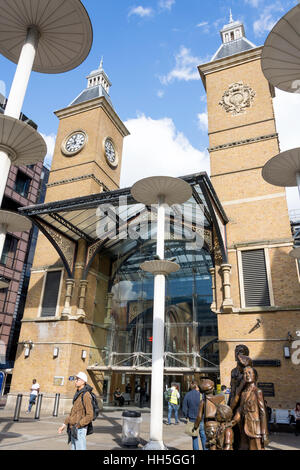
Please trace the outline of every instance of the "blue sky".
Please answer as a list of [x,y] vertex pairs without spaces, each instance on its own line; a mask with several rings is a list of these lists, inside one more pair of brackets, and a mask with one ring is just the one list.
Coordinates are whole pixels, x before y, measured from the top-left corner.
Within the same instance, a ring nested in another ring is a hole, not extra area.
[[[52,75],[32,73],[23,109],[39,126],[39,130],[45,137],[51,155],[59,121],[52,111],[66,107],[86,86],[86,75],[98,67],[102,56],[104,57],[104,68],[113,84],[110,93],[115,109],[132,134],[125,139],[121,186],[132,184],[141,177],[156,174],[168,174],[178,176],[204,170],[209,172],[209,161],[207,152],[208,142],[206,122],[206,97],[197,69],[197,65],[209,61],[220,45],[221,41],[219,32],[223,25],[228,23],[230,7],[234,18],[244,21],[247,38],[258,46],[263,44],[269,32],[280,17],[296,4],[296,0],[134,0],[83,0],[92,22],[94,33],[93,46],[87,59],[77,68],[64,74]],[[298,95],[291,95],[281,92],[274,101],[282,150],[298,146],[296,120],[300,104]],[[9,92],[16,66],[0,55],[0,92]],[[290,209],[298,207],[298,198],[292,189],[289,196]]]

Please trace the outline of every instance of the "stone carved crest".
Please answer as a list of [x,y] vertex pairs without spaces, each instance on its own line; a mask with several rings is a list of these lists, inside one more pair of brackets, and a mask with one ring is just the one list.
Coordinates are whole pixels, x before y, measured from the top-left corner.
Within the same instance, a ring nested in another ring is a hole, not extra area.
[[225,111],[234,115],[239,115],[245,112],[246,108],[250,108],[253,101],[257,93],[248,85],[246,85],[241,81],[230,85],[223,95],[222,99],[219,103],[225,110]]

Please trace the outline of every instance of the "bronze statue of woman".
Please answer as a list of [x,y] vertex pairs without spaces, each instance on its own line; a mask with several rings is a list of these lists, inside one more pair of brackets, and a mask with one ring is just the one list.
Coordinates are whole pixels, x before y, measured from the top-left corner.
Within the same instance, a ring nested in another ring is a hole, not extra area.
[[263,392],[256,386],[257,378],[257,371],[250,366],[244,368],[243,380],[246,385],[240,395],[239,405],[232,422],[233,426],[240,424],[240,429],[241,433],[239,446],[239,450],[264,450],[266,445],[268,444],[268,434],[266,413],[264,401]]

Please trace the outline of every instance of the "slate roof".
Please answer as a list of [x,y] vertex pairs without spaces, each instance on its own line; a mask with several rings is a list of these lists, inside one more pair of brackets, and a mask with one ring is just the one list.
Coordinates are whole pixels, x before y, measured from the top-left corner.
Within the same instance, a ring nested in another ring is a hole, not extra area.
[[93,87],[87,88],[80,93],[70,104],[69,106],[71,106],[75,105],[95,99],[104,96],[108,102],[111,106],[113,109],[113,105],[110,97],[101,84],[98,85]]
[[249,41],[244,37],[243,37],[236,40],[228,42],[229,43],[223,43],[212,59],[212,61],[231,56],[248,50],[254,49],[256,46]]

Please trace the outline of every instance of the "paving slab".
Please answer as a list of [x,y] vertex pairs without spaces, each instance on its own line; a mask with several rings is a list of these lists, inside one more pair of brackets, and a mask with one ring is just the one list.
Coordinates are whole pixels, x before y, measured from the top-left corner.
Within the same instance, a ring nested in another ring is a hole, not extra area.
[[[0,410],[0,451],[4,450],[59,451],[65,451],[71,449],[67,442],[67,434],[58,435],[57,431],[59,427],[63,422],[65,418],[64,416],[53,417],[51,416],[41,416],[39,420],[34,418],[34,411],[30,415],[26,414],[20,414],[19,421],[13,421],[13,417],[11,413],[6,413],[5,408]],[[140,429],[140,443],[137,448],[127,447],[122,444],[122,409],[109,408],[100,412],[98,419],[94,423],[94,434],[87,437],[87,449],[91,451],[109,451],[140,450],[149,441],[150,417],[150,409],[145,409],[139,410],[142,414],[142,421]],[[168,450],[192,451],[192,439],[184,433],[185,423],[182,418],[178,426],[164,424],[163,428],[164,442]],[[300,450],[300,437],[290,433],[272,433],[270,436],[270,442],[267,450]]]

